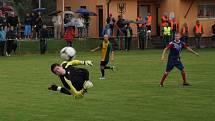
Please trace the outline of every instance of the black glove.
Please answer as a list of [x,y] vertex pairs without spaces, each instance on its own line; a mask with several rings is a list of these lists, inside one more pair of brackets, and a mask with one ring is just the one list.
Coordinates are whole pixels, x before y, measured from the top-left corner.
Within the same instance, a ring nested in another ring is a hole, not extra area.
[[83,92],[86,93],[87,93],[87,89],[84,89]]
[[49,90],[57,91],[58,86],[54,85],[50,85],[52,86],[48,87],[48,91]]

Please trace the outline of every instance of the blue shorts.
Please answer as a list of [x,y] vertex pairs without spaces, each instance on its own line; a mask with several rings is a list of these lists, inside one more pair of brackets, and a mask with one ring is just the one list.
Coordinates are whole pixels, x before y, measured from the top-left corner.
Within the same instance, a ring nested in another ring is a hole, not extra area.
[[168,60],[166,68],[166,72],[169,72],[175,67],[179,69],[181,72],[184,68],[184,67],[181,61],[180,62],[180,58],[176,59],[168,59]]

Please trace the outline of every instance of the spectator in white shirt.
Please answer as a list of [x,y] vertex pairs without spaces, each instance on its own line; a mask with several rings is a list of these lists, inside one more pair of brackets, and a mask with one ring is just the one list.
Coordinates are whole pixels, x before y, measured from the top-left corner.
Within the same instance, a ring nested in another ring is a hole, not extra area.
[[61,38],[61,32],[62,28],[61,30],[62,20],[61,15],[58,14],[57,16],[53,16],[52,21],[54,25],[54,38],[59,39]]
[[76,24],[77,22],[76,26],[78,29],[78,37],[80,38],[84,37],[84,28],[85,30],[84,21],[85,23],[84,18],[80,17],[82,16],[80,14],[79,17],[75,20],[77,21]]

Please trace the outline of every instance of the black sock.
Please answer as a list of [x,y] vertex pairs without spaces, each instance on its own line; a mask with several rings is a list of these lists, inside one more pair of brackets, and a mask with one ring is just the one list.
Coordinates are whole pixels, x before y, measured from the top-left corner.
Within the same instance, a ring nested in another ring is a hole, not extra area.
[[105,69],[111,69],[111,67],[109,66],[105,66],[104,70]]
[[101,69],[102,77],[104,77],[105,73],[104,69]]

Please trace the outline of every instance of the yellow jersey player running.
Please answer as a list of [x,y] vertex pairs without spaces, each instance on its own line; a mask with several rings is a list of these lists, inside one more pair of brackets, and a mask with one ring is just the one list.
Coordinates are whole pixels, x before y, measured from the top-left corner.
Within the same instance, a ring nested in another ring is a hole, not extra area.
[[100,45],[100,46],[97,47],[97,48],[90,50],[94,52],[95,51],[101,48],[101,60],[100,64],[101,76],[102,77],[98,78],[102,80],[105,79],[105,69],[110,69],[114,71],[115,70],[115,66],[107,66],[107,65],[109,62],[110,56],[112,61],[114,60],[113,56],[112,45],[109,41],[109,39],[108,35],[104,35],[104,39]]

